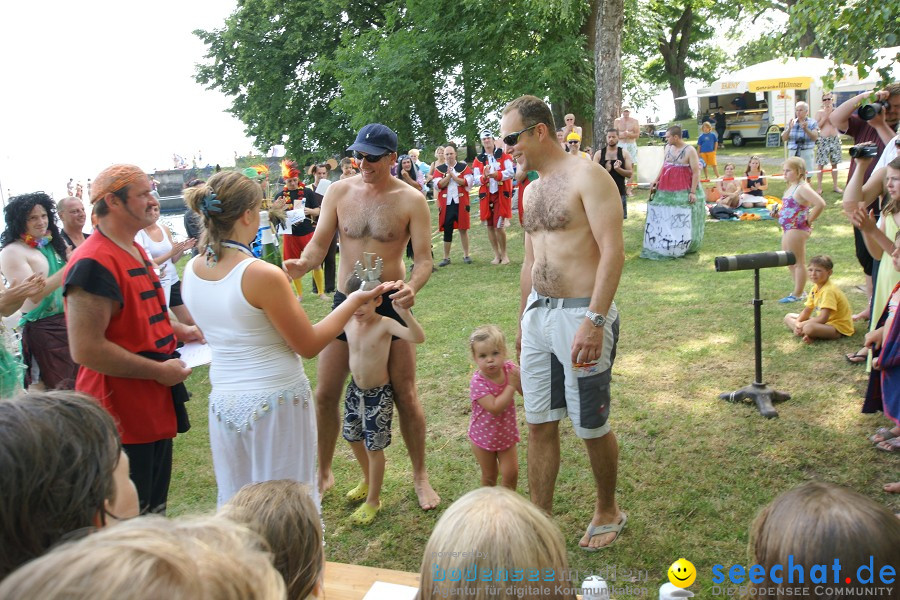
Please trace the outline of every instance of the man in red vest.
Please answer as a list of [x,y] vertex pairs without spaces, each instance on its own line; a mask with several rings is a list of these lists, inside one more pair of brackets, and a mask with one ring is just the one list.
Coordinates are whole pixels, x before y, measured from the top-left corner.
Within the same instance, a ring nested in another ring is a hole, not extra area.
[[473,164],[474,179],[479,182],[480,218],[486,224],[489,238],[494,254],[493,264],[510,264],[506,249],[506,228],[512,215],[511,208],[512,189],[515,172],[512,157],[496,145],[491,131],[482,131],[481,136],[483,152],[477,156]]

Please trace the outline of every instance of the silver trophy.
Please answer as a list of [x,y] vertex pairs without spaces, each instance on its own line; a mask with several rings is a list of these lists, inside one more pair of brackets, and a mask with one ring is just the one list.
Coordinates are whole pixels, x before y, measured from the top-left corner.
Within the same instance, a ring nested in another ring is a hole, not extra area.
[[[362,282],[360,290],[367,291],[372,290],[382,283],[379,276],[382,274],[383,261],[381,257],[369,252],[364,252],[361,261],[356,262],[354,268],[354,273]],[[374,257],[374,267],[372,263]]]

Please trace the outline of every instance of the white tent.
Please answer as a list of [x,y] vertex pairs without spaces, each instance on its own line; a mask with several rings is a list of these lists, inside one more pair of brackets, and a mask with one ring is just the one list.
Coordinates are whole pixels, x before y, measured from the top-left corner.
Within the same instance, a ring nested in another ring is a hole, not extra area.
[[[808,89],[815,80],[816,84],[835,65],[832,61],[815,58],[800,58],[796,59],[776,59],[753,65],[730,73],[705,88],[699,88],[697,94],[688,97],[707,97],[748,92],[762,92],[786,89]],[[853,83],[848,77],[840,82]],[[850,68],[846,67],[844,72],[849,72]]]
[[875,67],[869,75],[861,80],[855,79],[855,69],[850,66],[850,71],[854,76],[849,82],[846,78],[834,86],[834,91],[838,92],[849,91],[855,91],[861,88],[866,89],[871,89],[881,80],[877,73],[876,69],[883,67],[890,67],[891,80],[895,81],[900,81],[900,63],[897,59],[897,56],[900,51],[900,46],[880,49],[876,54],[878,58]]

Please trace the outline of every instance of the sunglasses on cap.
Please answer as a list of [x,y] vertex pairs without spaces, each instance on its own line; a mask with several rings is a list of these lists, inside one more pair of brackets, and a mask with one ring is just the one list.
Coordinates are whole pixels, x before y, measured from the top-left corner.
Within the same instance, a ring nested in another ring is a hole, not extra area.
[[824,97],[823,96],[822,101],[832,101],[833,99],[833,97]]
[[532,125],[521,130],[517,132],[511,133],[503,137],[502,141],[508,146],[516,145],[521,134],[535,127],[541,123],[536,123]]
[[365,154],[358,151],[353,151],[353,157],[360,161],[365,160],[370,163],[375,163],[379,161],[390,154],[392,152],[386,152],[382,154],[378,155]]
[[575,140],[573,140],[568,142],[569,145],[575,145],[580,144],[580,142]]

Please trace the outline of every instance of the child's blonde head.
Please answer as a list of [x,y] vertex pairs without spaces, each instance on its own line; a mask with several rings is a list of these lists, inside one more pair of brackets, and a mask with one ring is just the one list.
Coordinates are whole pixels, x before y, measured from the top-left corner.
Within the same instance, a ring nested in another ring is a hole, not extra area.
[[287,586],[289,598],[308,598],[321,580],[324,568],[324,557],[321,520],[308,487],[294,480],[275,480],[243,486],[223,509],[223,515],[239,523],[244,523],[263,537],[268,543],[274,556],[273,563],[283,577]]
[[[883,565],[900,565],[900,520],[884,507],[870,499],[848,489],[830,483],[810,481],[780,495],[761,511],[752,526],[750,538],[750,552],[755,563],[761,565],[768,574],[774,565],[782,565],[786,572],[788,561],[801,566],[807,575],[814,565],[830,565],[839,560],[841,572],[855,575],[861,566],[868,566],[870,555],[875,563],[873,575],[877,578]],[[843,579],[826,587],[834,592],[811,594],[817,587],[809,585],[807,594],[798,597],[809,600],[838,598],[852,595],[850,588],[859,587],[858,581],[845,585]],[[756,585],[753,596],[759,598],[783,598],[782,586],[766,579]]]
[[[421,589],[418,598],[446,597],[452,594],[476,600],[509,600],[523,597],[527,587],[536,585],[527,581],[527,572],[535,569],[540,577],[546,577],[552,571],[556,579],[568,572],[566,547],[559,529],[540,509],[514,492],[501,487],[482,487],[465,495],[451,505],[437,523],[426,546],[421,569]],[[500,571],[525,570],[526,577],[518,583],[498,583],[494,581],[455,579],[446,576],[453,570],[465,571],[474,561],[453,550],[473,548],[485,554],[478,562],[478,568],[492,570],[498,577]],[[572,592],[554,590],[568,590],[567,586],[552,585],[550,593],[540,597],[553,598],[573,598]],[[439,573],[445,573],[444,581],[436,580]]]
[[704,122],[701,126],[701,130],[705,133],[709,133],[710,132],[712,128],[709,122]]
[[809,261],[808,266],[817,266],[825,269],[832,272],[834,267],[832,259],[827,255],[818,255],[813,257]]
[[11,600],[38,598],[46,600],[137,600],[143,598],[164,598],[174,600],[192,600],[198,598],[214,598],[226,600],[276,600],[285,598],[285,583],[273,566],[263,540],[248,528],[223,518],[176,519],[172,520],[157,516],[145,516],[123,522],[76,541],[63,544],[15,571],[0,584],[0,597]]
[[786,159],[783,167],[792,169],[797,175],[799,181],[803,180],[806,176],[807,171],[805,162],[803,158],[795,156]]
[[496,325],[485,325],[476,328],[470,336],[469,340],[470,350],[473,356],[475,355],[475,344],[486,342],[490,344],[492,349],[494,348],[498,349],[505,355],[507,351],[505,337],[502,331]]

